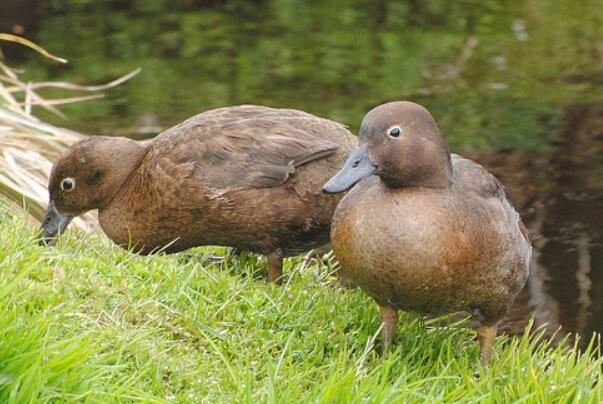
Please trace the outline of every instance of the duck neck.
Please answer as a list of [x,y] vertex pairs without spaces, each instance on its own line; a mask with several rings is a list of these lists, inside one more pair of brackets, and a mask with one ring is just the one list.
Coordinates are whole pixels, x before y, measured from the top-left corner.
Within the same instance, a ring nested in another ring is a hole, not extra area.
[[100,211],[107,207],[126,185],[131,179],[136,172],[148,150],[147,147],[129,139],[119,138],[115,138],[112,152],[106,154],[107,164],[111,169],[107,171],[106,178],[104,178],[103,185],[107,190],[102,193],[107,196],[99,203],[98,209]]
[[416,159],[413,164],[400,166],[394,165],[383,167],[379,175],[384,183],[390,188],[417,187],[442,189],[451,187],[453,180],[453,175],[450,155],[446,149],[435,157],[433,156]]

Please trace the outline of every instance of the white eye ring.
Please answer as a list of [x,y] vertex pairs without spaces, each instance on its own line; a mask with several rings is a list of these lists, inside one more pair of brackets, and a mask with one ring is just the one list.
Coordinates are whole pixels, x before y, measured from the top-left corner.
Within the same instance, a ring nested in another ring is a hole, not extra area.
[[62,180],[60,184],[61,189],[66,192],[71,192],[75,187],[75,179],[70,177]]
[[402,128],[400,126],[396,125],[389,127],[386,132],[388,136],[394,138],[398,138],[403,132]]

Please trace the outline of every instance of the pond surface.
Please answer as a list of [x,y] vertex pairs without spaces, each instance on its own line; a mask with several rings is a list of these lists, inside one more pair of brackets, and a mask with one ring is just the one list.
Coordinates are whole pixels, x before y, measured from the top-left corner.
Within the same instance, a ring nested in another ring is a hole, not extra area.
[[297,108],[346,123],[356,131],[364,114],[373,106],[390,100],[409,99],[423,104],[433,112],[453,151],[472,157],[501,177],[532,233],[536,253],[529,281],[502,327],[509,333],[521,333],[532,314],[537,325],[547,324],[547,330],[575,331],[588,338],[594,331],[603,332],[603,9],[598,1],[435,1],[324,1],[303,5],[295,0],[251,1],[133,1],[57,0],[46,2],[31,0],[1,0],[0,31],[20,32],[71,63],[58,66],[20,48],[3,47],[7,60],[25,71],[23,77],[33,80],[57,80],[91,84],[107,82],[141,66],[141,74],[120,88],[107,91],[105,99],[63,107],[67,120],[40,113],[43,119],[87,133],[148,137],[198,112],[221,106],[248,103]]

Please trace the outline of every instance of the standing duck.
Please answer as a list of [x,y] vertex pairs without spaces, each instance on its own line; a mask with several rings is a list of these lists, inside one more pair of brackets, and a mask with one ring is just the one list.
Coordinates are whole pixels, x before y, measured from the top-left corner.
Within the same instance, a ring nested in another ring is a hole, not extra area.
[[356,138],[341,124],[300,111],[248,105],[211,110],[195,116],[160,134],[151,141],[142,143],[120,137],[93,137],[77,142],[65,151],[53,166],[48,186],[50,199],[41,237],[43,241],[53,240],[68,224],[72,217],[97,208],[101,227],[108,237],[116,243],[144,254],[155,251],[176,252],[200,245],[219,245],[230,246],[268,256],[269,280],[278,281],[282,274],[282,259],[328,243],[331,217],[341,197],[322,194],[321,185],[340,168],[356,143]]
[[498,324],[527,280],[532,249],[526,227],[506,197],[503,185],[480,165],[459,155],[451,154],[431,114],[422,106],[409,102],[392,102],[374,108],[364,118],[360,132],[359,148],[350,155],[341,171],[324,185],[323,190],[328,193],[338,193],[355,186],[342,200],[334,215],[331,231],[331,239],[334,252],[347,274],[379,304],[384,325],[384,350],[391,349],[399,309],[428,314],[468,311],[481,323],[477,331],[481,349],[480,360],[486,365],[490,359]]

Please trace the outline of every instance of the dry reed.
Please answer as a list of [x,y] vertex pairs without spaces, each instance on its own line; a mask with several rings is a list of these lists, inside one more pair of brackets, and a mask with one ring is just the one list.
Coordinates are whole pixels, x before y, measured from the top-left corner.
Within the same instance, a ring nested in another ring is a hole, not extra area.
[[[54,99],[49,99],[42,96],[38,91],[50,88],[81,92],[95,92],[102,91],[121,84],[139,73],[138,69],[118,79],[104,85],[84,86],[62,82],[26,82],[21,80],[17,71],[6,64],[0,51],[0,204],[9,206],[13,212],[25,212],[32,221],[40,221],[43,217],[48,198],[47,184],[53,162],[62,151],[85,135],[71,130],[51,125],[42,121],[32,114],[34,107],[39,107],[59,116],[65,116],[56,106],[64,104],[91,100],[104,96],[100,94]],[[14,42],[28,47],[57,63],[67,63],[65,59],[54,56],[39,46],[23,38],[10,34],[0,33],[0,41]],[[91,212],[75,220],[74,225],[81,230],[88,232],[97,229],[96,218]]]

